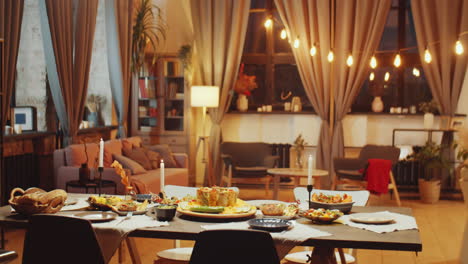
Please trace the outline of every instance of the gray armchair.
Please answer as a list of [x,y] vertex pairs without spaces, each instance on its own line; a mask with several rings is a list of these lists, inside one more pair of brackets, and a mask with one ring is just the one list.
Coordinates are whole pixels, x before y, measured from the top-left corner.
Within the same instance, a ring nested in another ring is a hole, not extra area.
[[266,143],[256,142],[251,143],[231,142],[223,142],[221,145],[221,156],[223,160],[223,174],[221,180],[221,186],[224,182],[229,187],[234,183],[255,183],[264,182],[265,184],[266,195],[268,195],[269,187],[272,178],[267,174],[267,170],[277,166],[278,156],[272,155],[272,149],[270,145]]

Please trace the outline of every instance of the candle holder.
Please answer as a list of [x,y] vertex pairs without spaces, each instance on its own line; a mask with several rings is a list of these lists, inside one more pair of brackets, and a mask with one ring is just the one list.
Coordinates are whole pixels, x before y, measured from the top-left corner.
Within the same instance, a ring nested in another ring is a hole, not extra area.
[[309,205],[309,209],[311,209],[311,202],[310,204],[311,197],[311,193],[313,189],[313,185],[307,185],[308,196],[309,200],[308,201]]
[[98,167],[99,176],[98,185],[98,191],[99,197],[101,196],[102,186],[102,179],[103,167]]

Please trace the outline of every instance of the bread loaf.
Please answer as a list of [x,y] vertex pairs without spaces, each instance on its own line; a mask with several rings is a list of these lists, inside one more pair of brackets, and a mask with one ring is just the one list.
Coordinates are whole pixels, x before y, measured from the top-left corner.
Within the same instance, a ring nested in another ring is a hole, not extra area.
[[234,190],[226,188],[216,186],[211,188],[207,187],[202,187],[197,190],[197,201],[200,205],[205,206],[235,206],[237,199],[237,194]]
[[[67,198],[67,193],[63,190],[59,189],[47,192],[39,188],[34,187],[28,189],[25,191],[20,188],[16,188],[12,190],[11,195],[9,202],[12,207],[18,212],[23,214],[48,213],[54,213],[60,210],[63,206]],[[22,195],[14,196],[18,193]]]

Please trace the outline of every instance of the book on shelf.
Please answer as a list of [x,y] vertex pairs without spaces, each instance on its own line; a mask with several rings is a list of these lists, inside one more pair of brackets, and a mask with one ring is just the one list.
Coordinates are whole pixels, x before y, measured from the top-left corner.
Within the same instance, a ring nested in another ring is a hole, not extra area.
[[139,86],[139,98],[148,98],[147,89],[147,79],[145,78],[141,78],[138,80]]

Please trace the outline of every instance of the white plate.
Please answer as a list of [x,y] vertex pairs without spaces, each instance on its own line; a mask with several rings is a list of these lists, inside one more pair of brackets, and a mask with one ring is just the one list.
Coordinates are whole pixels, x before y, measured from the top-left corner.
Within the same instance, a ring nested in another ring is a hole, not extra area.
[[370,224],[386,224],[394,222],[394,218],[385,214],[371,213],[355,213],[357,214],[352,214],[349,216],[351,221],[359,223]]
[[66,202],[65,200],[64,206],[75,205],[78,201],[78,199],[76,198],[67,198]]
[[282,201],[274,200],[250,200],[245,202],[253,206],[255,206],[259,209],[262,204],[289,204],[287,203]]
[[116,219],[118,215],[116,213],[112,212],[103,212],[98,211],[94,212],[78,212],[73,214],[73,216],[79,218],[88,220],[92,222],[101,222],[110,221]]

